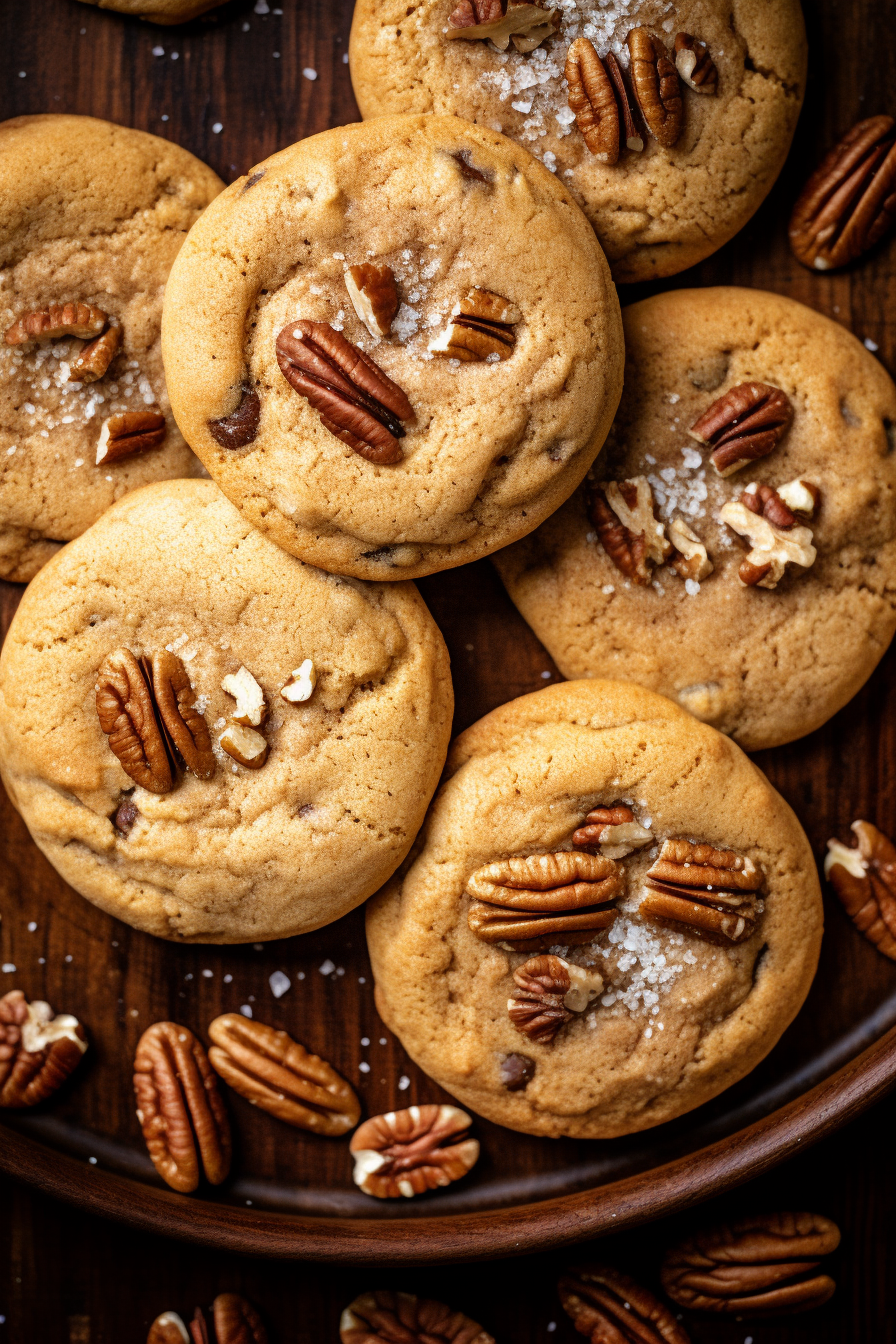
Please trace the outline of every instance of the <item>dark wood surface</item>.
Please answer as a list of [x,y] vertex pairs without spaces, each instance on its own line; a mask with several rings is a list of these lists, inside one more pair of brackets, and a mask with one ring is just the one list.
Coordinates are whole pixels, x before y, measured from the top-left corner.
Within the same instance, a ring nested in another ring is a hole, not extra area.
[[[60,884],[3,802],[0,962],[16,964],[15,984],[85,1018],[96,1048],[81,1077],[33,1127],[47,1144],[87,1156],[92,1135],[99,1167],[145,1175],[125,1069],[138,1033],[151,1021],[170,1014],[202,1031],[213,1014],[255,998],[256,1016],[287,1028],[339,1066],[358,1087],[369,1113],[400,1102],[440,1097],[375,1019],[359,914],[305,939],[254,949],[165,948],[101,915]],[[229,180],[284,144],[357,115],[344,62],[351,8],[350,0],[282,0],[283,14],[256,14],[250,0],[236,0],[210,19],[178,30],[160,30],[66,0],[0,6],[2,115],[63,110],[103,116],[178,140]],[[263,1308],[276,1341],[334,1339],[339,1309],[361,1287],[388,1285],[434,1294],[465,1308],[507,1342],[573,1337],[560,1319],[553,1287],[561,1255],[468,1268],[349,1271],[250,1261],[124,1231],[15,1185],[0,1184],[0,1344],[87,1338],[69,1320],[90,1317],[92,1341],[142,1341],[151,1316],[168,1306],[188,1312],[224,1288],[244,1290]],[[813,1083],[896,1021],[896,970],[860,941],[838,909],[831,905],[819,976],[805,1011],[766,1065],[720,1103],[647,1139],[615,1145],[548,1144],[479,1124],[485,1155],[475,1181],[450,1193],[438,1209],[479,1209],[531,1189],[546,1194],[643,1168],[726,1132]],[[791,157],[770,199],[739,237],[700,267],[664,286],[734,283],[774,289],[821,310],[877,344],[886,367],[896,368],[893,310],[896,245],[883,246],[861,266],[841,275],[815,276],[798,267],[785,248],[786,217],[801,181],[824,147],[862,115],[894,110],[894,5],[877,0],[813,0],[805,6],[811,53],[809,94]],[[890,1279],[896,1246],[892,1101],[884,1101],[840,1135],[708,1208],[613,1238],[597,1250],[650,1279],[663,1241],[701,1219],[760,1208],[807,1206],[835,1217],[845,1232],[836,1272],[842,1288],[830,1307],[789,1324],[688,1323],[696,1341],[892,1341],[896,1336]],[[819,734],[757,759],[799,814],[816,849],[860,814],[896,832],[894,709],[896,665],[891,654],[856,701]],[[552,663],[506,600],[487,563],[430,579],[420,586],[449,641],[460,729],[511,696],[543,686]],[[234,1101],[241,1181],[254,1180],[264,1201],[354,1213],[370,1205],[352,1189],[345,1145],[300,1139]],[[288,971],[293,990],[276,1003],[266,985],[273,969]],[[346,972],[330,980],[316,969],[328,957]],[[9,586],[2,595],[7,620],[18,597]],[[244,1202],[253,1192],[238,1185],[225,1198]],[[623,303],[651,291],[640,286],[623,292]]]

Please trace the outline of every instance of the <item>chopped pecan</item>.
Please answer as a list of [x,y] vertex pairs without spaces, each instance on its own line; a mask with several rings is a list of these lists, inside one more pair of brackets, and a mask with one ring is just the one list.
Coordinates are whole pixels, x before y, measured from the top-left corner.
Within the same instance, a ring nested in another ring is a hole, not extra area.
[[266,762],[269,752],[269,745],[265,737],[253,727],[241,724],[235,719],[230,719],[219,739],[219,745],[231,758],[248,769],[261,769]]
[[[785,528],[777,526],[768,518],[756,513],[742,501],[728,501],[719,512],[721,520],[742,536],[748,538],[751,547],[739,570],[740,581],[743,585],[774,589],[784,574],[788,563],[793,563],[807,569],[814,563],[817,553],[812,541],[813,534],[809,528],[793,524]],[[786,505],[779,501],[782,508],[793,517]]]
[[388,266],[368,263],[351,266],[345,273],[345,284],[351,301],[358,318],[363,322],[372,337],[384,337],[388,335],[399,307],[399,298],[394,273]]
[[840,1242],[839,1228],[829,1219],[818,1214],[785,1212],[754,1216],[731,1224],[710,1228],[688,1239],[666,1253],[660,1276],[665,1293],[679,1305],[698,1310],[750,1317],[806,1310],[824,1304],[835,1291],[834,1281],[825,1273],[815,1273],[823,1257],[834,1251]]
[[763,875],[750,858],[729,850],[721,850],[704,843],[694,843],[681,838],[664,841],[659,857],[646,874],[646,890],[639,907],[641,917],[662,924],[685,925],[694,933],[708,941],[727,946],[744,942],[752,935],[762,906],[756,895],[763,883]]
[[455,1106],[428,1104],[373,1117],[362,1124],[352,1137],[350,1148],[355,1160],[353,1180],[366,1193],[379,1198],[410,1197],[438,1187],[446,1186],[466,1175],[478,1159],[480,1142],[468,1135],[472,1117]]
[[444,35],[449,38],[461,38],[469,40],[489,40],[501,51],[505,51],[512,40],[517,51],[524,54],[532,51],[553,34],[559,26],[559,16],[556,8],[547,9],[541,6],[516,0],[507,0],[506,6],[499,0],[463,0],[449,17],[449,28]]
[[858,840],[858,848],[850,848],[834,839],[828,841],[828,853],[825,858],[824,871],[836,894],[859,931],[882,953],[896,961],[896,848],[887,836],[869,821],[857,820],[851,827]]
[[779,487],[777,491],[780,498],[794,514],[798,514],[811,518],[820,505],[821,492],[818,486],[811,482],[798,478]]
[[467,916],[470,928],[484,941],[524,951],[544,950],[555,944],[573,945],[592,942],[599,931],[610,926],[616,918],[615,902],[624,892],[624,874],[615,862],[605,856],[566,851],[553,854],[510,858],[492,863],[477,870],[468,881],[467,891],[472,898]]
[[96,465],[105,465],[123,458],[139,455],[159,447],[165,439],[167,430],[165,418],[159,411],[142,411],[115,413],[103,422],[96,452]]
[[289,677],[280,690],[279,695],[289,703],[299,703],[309,700],[316,686],[317,680],[317,674],[313,661],[309,658],[305,658],[298,668],[293,669]]
[[102,730],[109,737],[109,745],[125,771],[137,784],[153,793],[163,794],[171,791],[174,786],[174,774],[165,739],[157,717],[150,685],[139,662],[130,650],[121,647],[108,655],[99,669],[96,687],[96,708]]
[[84,383],[91,383],[100,379],[105,375],[119,347],[121,333],[119,328],[110,326],[107,330],[86,344],[71,363],[69,373],[69,380]]
[[255,678],[246,667],[241,665],[236,673],[226,674],[221,683],[221,689],[236,700],[236,710],[232,717],[237,724],[259,728],[267,717],[267,704],[263,690]]
[[479,1325],[468,1317],[439,1302],[404,1293],[381,1290],[360,1295],[342,1313],[340,1321],[341,1344],[494,1344],[493,1338]]
[[615,91],[622,119],[626,148],[631,151],[640,152],[644,150],[644,139],[636,122],[635,113],[635,104],[623,71],[614,52],[609,52],[604,59],[604,65]]
[[536,1063],[528,1056],[517,1053],[510,1053],[502,1059],[499,1068],[499,1074],[501,1083],[507,1091],[513,1092],[525,1089],[536,1073]]
[[254,441],[257,436],[260,419],[261,405],[259,395],[253,387],[245,384],[240,387],[241,398],[235,409],[224,417],[207,421],[208,430],[214,439],[223,447],[230,449],[239,449]]
[[674,147],[680,136],[683,123],[683,105],[678,72],[663,42],[643,27],[637,27],[630,31],[626,39],[630,55],[632,84],[641,113],[647,128],[660,145],[666,148]]
[[652,489],[644,476],[621,481],[600,482],[592,492],[590,502],[590,516],[596,530],[598,539],[615,566],[634,583],[647,587],[652,581],[652,566],[663,564],[673,551],[662,525],[655,517]]
[[709,559],[707,549],[694,532],[682,519],[676,517],[669,522],[668,529],[669,540],[673,548],[673,553],[669,561],[670,566],[685,580],[701,581],[713,573],[713,564]]
[[285,380],[319,412],[323,426],[365,459],[379,465],[394,464],[404,459],[398,440],[406,434],[401,422],[413,419],[414,412],[404,392],[363,352],[327,323],[300,320],[283,328],[277,337],[276,348],[278,363]]
[[159,1315],[152,1323],[147,1339],[147,1344],[190,1344],[190,1337],[182,1319],[177,1313],[166,1311]]
[[231,1136],[227,1113],[203,1045],[189,1029],[172,1022],[158,1022],[145,1031],[138,1042],[134,1066],[134,1085],[137,1101],[137,1114],[152,1162],[169,1187],[188,1194],[198,1187],[202,1171],[213,1186],[221,1183],[228,1174],[231,1157]]
[[13,990],[0,997],[0,1108],[21,1109],[39,1104],[55,1092],[75,1069],[87,1048],[85,1033],[76,1018],[70,1015],[54,1015],[48,1003],[38,1000],[29,1003],[21,990]]
[[573,833],[573,844],[576,848],[599,849],[604,856],[611,859],[618,859],[651,842],[652,833],[636,821],[634,813],[627,805],[617,803],[609,807],[599,807],[588,813],[583,824]]
[[750,382],[737,385],[714,402],[687,432],[699,443],[712,449],[710,459],[719,476],[725,477],[772,452],[789,429],[793,419],[793,407],[788,397],[781,389],[761,383]]
[[620,118],[613,86],[595,47],[588,38],[578,37],[571,44],[567,54],[564,71],[568,86],[568,104],[575,117],[576,123],[588,149],[600,161],[611,165],[618,161],[620,146]]
[[766,484],[751,483],[741,494],[739,502],[753,513],[766,519],[779,529],[788,530],[796,524],[796,517],[777,490]]
[[6,345],[18,345],[35,341],[41,342],[69,336],[92,340],[102,332],[108,320],[107,314],[96,306],[78,302],[51,305],[44,309],[29,311],[19,316],[5,332]]
[[503,297],[484,289],[473,287],[452,309],[452,318],[445,330],[431,341],[428,348],[433,353],[467,362],[499,362],[511,357],[515,344],[514,326],[523,318],[518,307]]
[[603,979],[597,972],[587,971],[555,955],[540,955],[529,960],[514,971],[515,990],[507,1005],[511,1022],[522,1033],[543,1044],[551,1043],[563,1025],[585,1009],[603,988]]
[[237,1092],[255,1105],[296,1127],[330,1136],[339,1136],[354,1128],[360,1116],[360,1105],[352,1088],[327,1062],[310,1053],[286,1033],[230,1012],[216,1018],[207,1029],[213,1044],[208,1057],[215,1071]]
[[875,245],[896,222],[896,121],[890,116],[877,116],[859,122],[826,156],[807,184],[794,206],[789,228],[790,246],[797,260],[807,267],[826,270],[844,266]]
[[613,1268],[600,1264],[589,1264],[571,1268],[559,1279],[558,1290],[563,1308],[572,1320],[577,1331],[590,1339],[592,1344],[690,1344],[689,1337],[666,1305],[658,1300],[649,1290]]
[[716,94],[718,86],[718,72],[705,43],[686,33],[680,32],[675,37],[675,63],[679,76],[690,88],[699,93]]

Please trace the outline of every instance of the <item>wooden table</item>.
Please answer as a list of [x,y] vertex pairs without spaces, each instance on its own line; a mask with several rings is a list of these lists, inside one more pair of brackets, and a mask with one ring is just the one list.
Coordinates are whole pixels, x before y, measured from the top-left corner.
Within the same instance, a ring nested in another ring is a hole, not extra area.
[[[162,30],[65,0],[0,6],[2,116],[57,110],[98,115],[172,138],[208,161],[228,182],[271,152],[312,132],[358,118],[345,64],[352,0],[285,0],[233,1],[213,16],[180,29]],[[258,1304],[271,1328],[272,1344],[336,1341],[340,1308],[364,1287],[392,1286],[437,1296],[467,1311],[508,1344],[574,1339],[554,1294],[558,1266],[589,1251],[470,1267],[374,1272],[242,1260],[124,1231],[0,1181],[0,1344],[142,1344],[150,1319],[166,1307],[186,1314],[224,1289],[242,1291]],[[841,1287],[829,1307],[791,1321],[757,1325],[709,1320],[691,1325],[695,1341],[887,1344],[896,1339],[893,1274],[896,1257],[896,1100],[890,1100],[801,1158],[709,1206],[599,1245],[594,1252],[650,1279],[664,1243],[704,1220],[763,1209],[806,1207],[835,1217],[845,1234],[834,1272]],[[896,370],[896,333],[893,322],[896,241],[848,273],[819,277],[799,268],[786,249],[786,217],[801,182],[824,148],[861,116],[894,109],[893,6],[877,0],[805,0],[810,44],[809,92],[791,157],[772,195],[742,235],[673,285],[734,283],[772,289],[824,311],[879,347],[879,358]],[[452,647],[461,728],[501,701],[533,688],[551,661],[511,610],[489,565],[425,580],[421,587]],[[838,742],[845,767],[861,780],[863,760],[874,758],[882,797],[893,773],[890,735],[871,740],[862,709],[896,698],[892,652],[855,706],[840,716]],[[833,769],[806,795],[804,749],[776,763],[775,782],[792,801],[835,815],[840,773]],[[471,644],[492,669],[489,678],[465,677]],[[850,800],[855,808],[875,806],[869,785]],[[665,284],[624,290],[623,303],[644,296]],[[7,619],[18,597],[8,586],[2,599]]]

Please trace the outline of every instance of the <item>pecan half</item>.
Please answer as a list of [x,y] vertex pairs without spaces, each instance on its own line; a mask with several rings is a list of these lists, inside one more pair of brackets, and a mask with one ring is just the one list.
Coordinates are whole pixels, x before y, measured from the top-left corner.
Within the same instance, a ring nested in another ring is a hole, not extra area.
[[694,532],[682,519],[675,517],[668,523],[668,536],[673,549],[669,562],[670,567],[682,578],[686,580],[702,581],[712,573],[714,568],[705,546]]
[[341,1344],[494,1344],[493,1338],[475,1321],[439,1302],[405,1293],[380,1290],[360,1295],[341,1314],[340,1327]]
[[119,348],[121,332],[119,327],[109,327],[106,331],[86,344],[70,364],[69,380],[84,383],[91,383],[98,380],[104,376]]
[[182,1319],[177,1313],[167,1311],[160,1314],[152,1323],[147,1338],[147,1344],[190,1344],[190,1337]]
[[686,925],[690,931],[705,940],[727,946],[744,942],[751,936],[762,907],[756,895],[763,883],[763,875],[750,858],[729,850],[720,850],[703,843],[696,844],[683,838],[664,841],[659,857],[645,875],[646,890],[639,907],[641,917],[660,924]]
[[719,518],[740,535],[749,539],[750,549],[738,572],[742,585],[774,589],[791,563],[807,568],[814,563],[817,553],[812,541],[813,535],[809,528],[795,525],[795,518],[782,500],[778,500],[779,507],[772,503],[772,507],[778,516],[784,516],[783,510],[794,520],[788,527],[777,526],[767,517],[753,512],[756,496],[747,506],[742,495],[741,501],[729,501],[720,509]]
[[217,1344],[267,1344],[268,1336],[260,1318],[254,1307],[242,1296],[232,1293],[223,1293],[214,1298],[212,1309]]
[[678,72],[663,42],[643,27],[637,27],[630,31],[626,39],[631,59],[631,77],[636,99],[648,130],[662,147],[671,148],[679,139],[683,123],[683,105]]
[[714,402],[694,424],[688,432],[697,442],[712,449],[710,459],[719,476],[726,477],[747,465],[770,454],[786,434],[793,420],[793,407],[788,397],[781,389],[761,383],[750,382],[737,385]]
[[242,724],[235,719],[230,719],[219,739],[219,746],[236,762],[249,769],[261,769],[266,762],[269,754],[269,744],[264,736],[253,727]]
[[677,1304],[698,1310],[746,1316],[768,1315],[806,1310],[824,1304],[835,1291],[834,1281],[825,1273],[816,1273],[822,1258],[837,1249],[841,1232],[830,1219],[816,1214],[787,1212],[750,1217],[731,1224],[710,1228],[682,1242],[665,1255],[660,1278],[665,1292]]
[[575,116],[576,123],[588,149],[601,163],[614,164],[618,161],[620,146],[620,118],[613,86],[595,47],[588,38],[578,37],[571,43],[567,54],[564,73],[568,86],[568,106]]
[[505,7],[500,0],[462,0],[449,17],[449,27],[444,36],[450,38],[461,38],[469,40],[489,40],[501,51],[505,51],[512,40],[517,51],[524,54],[532,51],[553,34],[559,26],[559,11],[528,3],[520,3],[516,0],[508,0]]
[[282,328],[276,340],[277,361],[284,377],[299,394],[305,397],[318,413],[325,428],[367,460],[379,465],[394,464],[404,459],[398,440],[406,434],[400,422],[413,419],[414,412],[404,392],[363,352],[327,323],[301,320]]
[[339,1136],[354,1128],[360,1117],[360,1104],[352,1088],[327,1062],[310,1053],[287,1034],[236,1013],[228,1013],[217,1018],[209,1025],[208,1034],[214,1044],[209,1051],[209,1059],[216,1072],[236,1091],[253,1104],[291,1125],[328,1136]]
[[373,338],[388,336],[399,307],[399,297],[394,274],[389,266],[365,263],[352,266],[345,274],[345,284],[355,312]]
[[621,116],[626,148],[631,151],[640,152],[644,149],[644,139],[635,118],[635,104],[623,71],[614,52],[609,52],[604,59],[604,65],[615,91]]
[[553,854],[515,857],[495,862],[478,869],[468,881],[467,892],[472,898],[467,916],[470,928],[481,940],[525,951],[544,950],[557,943],[571,945],[592,942],[598,931],[610,926],[616,918],[615,902],[624,892],[624,874],[614,861],[604,856],[566,851]]
[[4,339],[7,345],[17,345],[36,341],[41,342],[69,336],[91,340],[102,332],[108,320],[107,314],[96,306],[78,302],[52,305],[40,310],[33,310],[20,315],[6,330]]
[[216,764],[208,728],[204,717],[195,706],[196,698],[185,667],[181,659],[167,649],[154,652],[150,661],[152,690],[160,721],[187,769],[199,779],[208,780],[214,776]]
[[644,476],[639,476],[628,480],[600,482],[591,494],[589,513],[602,546],[617,569],[635,584],[646,586],[652,582],[653,566],[664,563],[672,551],[663,526],[655,517],[652,488]]
[[207,421],[208,430],[212,436],[222,447],[230,449],[239,449],[254,441],[257,436],[260,421],[261,403],[257,392],[253,387],[244,384],[241,388],[241,399],[235,409],[224,417]]
[[637,1282],[613,1268],[600,1264],[571,1267],[559,1280],[558,1290],[563,1308],[574,1323],[576,1331],[588,1337],[593,1344],[690,1344],[689,1336],[679,1324],[668,1307]]
[[603,989],[603,979],[597,972],[587,971],[555,955],[542,955],[531,959],[514,971],[515,990],[508,1002],[508,1016],[518,1031],[543,1044],[551,1044],[560,1029],[577,1013],[581,1013]]
[[675,36],[675,65],[681,79],[693,90],[699,93],[716,94],[718,86],[718,72],[705,43],[686,33],[680,32]]
[[810,268],[826,270],[844,266],[875,245],[888,231],[896,220],[896,121],[890,116],[877,116],[859,122],[825,157],[797,200],[790,220],[789,235],[791,248],[798,261]]
[[428,348],[433,353],[467,362],[498,362],[511,358],[515,344],[514,325],[523,319],[519,308],[508,300],[488,290],[474,287],[452,308],[452,318],[445,330],[430,342]]
[[525,1089],[536,1073],[536,1063],[528,1056],[517,1053],[510,1053],[501,1060],[499,1068],[499,1075],[502,1086],[509,1092],[514,1092]]
[[858,840],[858,848],[847,847],[835,839],[829,840],[824,867],[825,876],[831,883],[837,896],[858,929],[879,951],[892,960],[896,960],[896,848],[887,836],[869,821],[857,820],[851,827]]
[[103,422],[96,452],[96,465],[105,465],[123,458],[139,455],[159,447],[166,437],[167,429],[165,418],[159,411],[142,411],[115,413]]
[[221,1183],[229,1172],[231,1157],[231,1136],[227,1113],[203,1045],[189,1029],[172,1022],[158,1022],[145,1031],[138,1042],[134,1066],[134,1085],[137,1101],[137,1114],[152,1162],[169,1187],[188,1194],[198,1187],[202,1172],[213,1186]]
[[77,1019],[70,1015],[54,1015],[48,1003],[38,1000],[29,1003],[21,990],[13,990],[0,997],[0,1108],[21,1109],[39,1104],[55,1092],[76,1068],[87,1048],[84,1031]]
[[364,1192],[378,1198],[411,1197],[429,1190],[448,1185],[466,1175],[478,1159],[480,1142],[468,1135],[472,1117],[455,1106],[428,1104],[373,1117],[362,1124],[352,1137],[350,1148],[355,1160],[353,1179]]
[[609,807],[599,807],[588,813],[582,826],[575,830],[572,843],[576,848],[599,849],[604,856],[611,859],[618,859],[651,842],[653,838],[652,833],[636,821],[634,813],[627,805],[617,803]]

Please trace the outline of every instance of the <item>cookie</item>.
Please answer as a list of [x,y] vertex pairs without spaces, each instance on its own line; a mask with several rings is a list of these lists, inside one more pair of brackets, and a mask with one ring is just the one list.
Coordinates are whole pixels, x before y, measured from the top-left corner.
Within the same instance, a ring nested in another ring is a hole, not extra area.
[[102,9],[108,9],[135,16],[151,22],[163,25],[174,25],[183,23],[223,4],[226,0],[82,0],[83,3],[92,4]]
[[[365,118],[398,112],[454,113],[510,136],[543,161],[572,192],[594,227],[618,283],[673,275],[713,253],[742,228],[764,199],[785,162],[804,94],[807,44],[798,0],[614,0],[565,0],[560,6],[507,8],[506,0],[426,0],[409,8],[404,0],[357,0],[351,37],[351,73],[357,101]],[[471,21],[495,13],[483,28]]]
[[805,999],[817,965],[822,932],[822,901],[811,848],[793,812],[738,747],[664,698],[630,684],[580,680],[551,687],[497,708],[458,737],[411,862],[368,906],[367,931],[379,1013],[418,1065],[469,1109],[512,1129],[554,1137],[609,1138],[661,1124],[700,1105],[745,1076],[772,1048]]
[[602,444],[620,394],[623,353],[617,301],[601,249],[566,190],[525,152],[505,138],[452,117],[392,117],[324,132],[278,153],[228,188],[198,224],[173,269],[164,304],[163,345],[172,406],[183,433],[220,487],[252,523],[287,551],[332,572],[377,580],[412,578],[479,558],[530,531],[572,493]]
[[26,583],[62,542],[78,536],[126,491],[155,480],[194,475],[200,471],[170,412],[162,363],[160,335],[162,298],[171,263],[192,224],[223,185],[212,171],[186,151],[158,137],[88,117],[49,115],[15,118],[0,125],[0,333],[0,518],[0,577]]
[[624,310],[627,354],[626,389],[605,452],[585,486],[533,536],[497,556],[497,566],[513,600],[567,677],[620,677],[660,691],[752,751],[788,742],[821,725],[859,691],[886,650],[896,627],[896,388],[880,365],[840,324],[778,295],[733,287],[667,292]]
[[437,783],[447,748],[453,701],[447,654],[440,633],[413,585],[366,585],[328,575],[289,556],[255,531],[209,481],[159,482],[128,495],[46,566],[27,589],[0,656],[0,764],[6,789],[44,854],[71,886],[108,913],[156,936],[187,942],[233,943],[287,937],[320,927],[355,907],[383,883],[406,855]]

